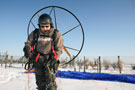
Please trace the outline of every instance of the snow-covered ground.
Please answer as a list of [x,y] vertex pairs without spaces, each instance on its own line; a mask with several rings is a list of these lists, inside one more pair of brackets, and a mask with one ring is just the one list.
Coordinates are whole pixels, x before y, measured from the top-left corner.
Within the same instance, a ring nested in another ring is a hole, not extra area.
[[[23,67],[20,66],[22,65],[14,65],[11,67],[7,67],[5,70],[4,66],[2,67],[0,67],[0,90],[36,90],[35,77],[34,73],[28,74],[22,73],[25,71]],[[56,82],[57,80],[58,90],[135,90],[135,84],[126,83],[118,82],[106,81],[90,80],[81,80],[58,78],[57,77]],[[128,74],[135,74],[135,71],[130,71],[132,70],[127,67],[126,66],[123,72],[123,73]],[[112,70],[108,73],[118,73],[118,71],[114,71]],[[104,71],[104,73],[106,72],[108,71]]]

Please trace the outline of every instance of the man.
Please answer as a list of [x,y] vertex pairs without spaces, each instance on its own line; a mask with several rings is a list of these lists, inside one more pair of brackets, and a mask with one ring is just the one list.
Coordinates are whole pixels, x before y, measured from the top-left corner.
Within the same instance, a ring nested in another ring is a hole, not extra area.
[[[28,37],[28,39],[23,50],[24,50],[25,56],[25,57],[30,59],[34,62],[35,72],[36,79],[36,83],[38,87],[38,90],[57,90],[55,79],[55,73],[56,73],[59,61],[60,60],[58,60],[61,54],[64,47],[63,42],[62,35],[56,30],[54,30],[54,29],[51,17],[47,14],[43,14],[39,17],[38,22],[39,29],[37,29],[31,33]],[[32,53],[32,56],[30,52],[32,51],[33,47],[34,44],[34,49]],[[36,35],[34,34],[37,33]]]

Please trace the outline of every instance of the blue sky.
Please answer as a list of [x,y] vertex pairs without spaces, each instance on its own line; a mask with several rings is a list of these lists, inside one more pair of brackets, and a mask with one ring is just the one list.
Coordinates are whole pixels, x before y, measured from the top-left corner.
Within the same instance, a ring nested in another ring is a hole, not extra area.
[[[24,42],[26,41],[27,37],[27,27],[30,19],[33,14],[40,9],[47,6],[53,5],[63,7],[69,10],[75,14],[78,17],[82,24],[85,32],[85,42],[84,47],[80,55],[81,56],[88,56],[86,57],[93,56],[119,56],[117,55],[124,56],[135,56],[135,4],[135,0],[1,0],[0,5],[0,42],[0,52],[4,53],[4,52],[8,51],[9,54],[22,56],[23,55],[23,51],[22,50],[24,46]],[[77,43],[79,40],[74,41]],[[79,37],[76,34],[75,37]]]

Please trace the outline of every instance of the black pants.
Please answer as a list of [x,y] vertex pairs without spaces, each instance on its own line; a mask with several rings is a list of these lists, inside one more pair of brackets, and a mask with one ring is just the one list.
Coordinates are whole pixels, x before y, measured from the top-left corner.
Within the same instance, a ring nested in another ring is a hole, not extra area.
[[38,60],[35,64],[35,69],[36,83],[38,87],[38,90],[57,90],[57,88],[55,80],[55,73],[54,75],[51,71],[51,67],[47,67],[46,62],[47,64],[47,58],[45,58],[41,56],[40,56]]

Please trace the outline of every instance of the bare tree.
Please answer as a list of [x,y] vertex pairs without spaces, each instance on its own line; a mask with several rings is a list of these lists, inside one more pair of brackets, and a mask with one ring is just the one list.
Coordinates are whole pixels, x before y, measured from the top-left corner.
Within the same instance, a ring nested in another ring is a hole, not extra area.
[[11,56],[9,66],[10,68],[13,63],[13,56]]
[[97,59],[94,59],[94,61],[89,61],[89,65],[91,66],[93,70],[96,70],[95,66],[96,68],[98,66],[98,62]]
[[108,70],[110,66],[110,63],[106,60],[103,61],[103,65],[106,71],[107,70]]
[[114,61],[111,65],[114,70],[117,68],[117,63],[115,62]]

